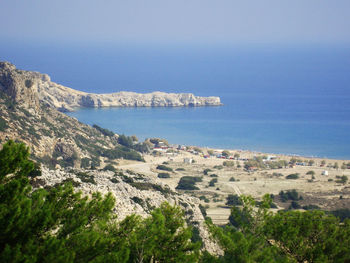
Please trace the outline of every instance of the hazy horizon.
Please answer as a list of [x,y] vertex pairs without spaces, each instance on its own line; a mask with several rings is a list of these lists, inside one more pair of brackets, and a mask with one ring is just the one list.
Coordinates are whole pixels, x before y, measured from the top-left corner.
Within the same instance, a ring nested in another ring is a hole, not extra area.
[[214,2],[207,0],[175,1],[154,0],[144,1],[107,1],[101,2],[76,0],[72,1],[64,0],[58,1],[30,0],[24,1],[14,0],[1,2],[2,16],[2,22],[0,26],[2,34],[2,41],[8,41],[16,43],[31,43],[39,45],[44,42],[49,44],[102,45],[165,45],[224,46],[252,44],[257,45],[332,45],[336,44],[345,45],[350,43],[350,20],[348,14],[350,10],[350,2],[346,0],[331,1],[303,0],[288,1],[272,0],[262,1],[258,0],[242,1],[223,0]]

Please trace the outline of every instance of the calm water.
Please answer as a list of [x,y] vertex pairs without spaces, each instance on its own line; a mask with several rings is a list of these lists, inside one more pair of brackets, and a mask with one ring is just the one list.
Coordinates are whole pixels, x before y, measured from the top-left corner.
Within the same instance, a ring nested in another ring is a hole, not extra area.
[[211,47],[201,48],[179,47],[175,48],[153,47],[89,47],[21,46],[0,44],[0,60],[10,60],[20,68],[48,73],[52,80],[78,90],[100,93],[124,90],[140,92],[162,91],[171,92],[191,92],[202,96],[219,95],[225,105],[221,107],[181,108],[132,108],[82,109],[70,114],[85,123],[96,124],[119,133],[134,134],[143,139],[150,137],[163,137],[174,143],[226,148],[247,149],[268,152],[298,154],[302,155],[350,159],[350,49],[338,47],[290,47],[286,48],[262,47],[241,47],[227,48]]

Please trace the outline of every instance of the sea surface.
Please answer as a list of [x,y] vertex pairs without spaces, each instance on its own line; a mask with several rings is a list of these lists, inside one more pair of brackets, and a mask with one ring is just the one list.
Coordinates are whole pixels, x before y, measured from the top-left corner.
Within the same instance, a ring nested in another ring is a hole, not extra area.
[[68,114],[87,124],[95,124],[121,134],[135,135],[141,140],[152,137],[166,138],[170,143],[267,152],[345,159],[350,159],[350,48],[338,46],[299,46],[281,47],[265,45],[236,46],[232,47],[208,46],[203,47],[189,46],[128,46],[124,45],[112,46],[95,46],[81,45],[69,46],[0,43],[0,60],[10,61],[20,68],[48,73],[53,81],[78,90],[97,93],[105,93],[121,91],[150,92],[154,91],[177,92],[190,92],[200,96],[220,96],[224,105],[219,107],[149,108],[125,108],[81,109]]

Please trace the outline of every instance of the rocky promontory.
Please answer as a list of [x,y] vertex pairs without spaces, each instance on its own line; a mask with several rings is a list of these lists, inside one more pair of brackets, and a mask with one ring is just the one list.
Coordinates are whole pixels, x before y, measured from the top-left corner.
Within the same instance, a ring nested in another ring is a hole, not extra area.
[[[220,97],[200,97],[190,93],[175,93],[155,92],[142,94],[133,92],[125,92],[125,91],[107,94],[102,94],[88,93],[76,90],[63,86],[51,81],[49,75],[29,71],[19,70],[12,64],[8,62],[0,62],[0,88],[11,97],[16,97],[16,100],[20,100],[24,101],[32,95],[27,91],[36,91],[40,101],[54,108],[64,111],[71,111],[79,107],[171,107],[194,106],[216,106],[221,105]],[[20,93],[14,94],[9,82],[15,82],[16,87],[23,87]]]

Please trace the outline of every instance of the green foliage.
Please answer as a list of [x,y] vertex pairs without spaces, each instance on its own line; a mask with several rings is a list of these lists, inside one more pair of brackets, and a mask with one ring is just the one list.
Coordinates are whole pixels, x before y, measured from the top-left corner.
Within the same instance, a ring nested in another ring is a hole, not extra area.
[[315,171],[311,170],[306,173],[308,175],[315,175]]
[[181,177],[177,187],[176,188],[176,189],[181,190],[199,190],[199,188],[195,186],[196,182],[201,182],[202,180],[203,179],[199,177],[183,176],[185,177]]
[[16,143],[11,140],[3,145],[3,149],[0,152],[0,184],[5,182],[9,179],[5,176],[9,174],[14,174],[16,178],[21,178],[29,173],[34,170],[34,163],[29,160],[29,148],[22,143]]
[[349,233],[350,229],[349,221],[342,225],[339,224],[339,220],[332,216],[328,216],[324,212],[316,210],[301,212],[297,211],[281,212],[266,219],[265,232],[266,237],[272,239],[284,255],[297,262],[347,262],[350,258]]
[[156,169],[161,170],[168,171],[172,172],[173,170],[173,169],[165,165],[161,164],[162,165],[158,165],[156,168]]
[[338,180],[335,181],[338,183],[346,184],[348,180],[348,177],[344,175],[342,176],[337,176]]
[[299,177],[299,173],[293,173],[295,174],[290,174],[286,176],[286,179],[298,179]]
[[204,175],[208,175],[208,173],[212,171],[211,169],[207,168],[205,169],[204,169],[203,173]]
[[235,166],[235,162],[233,161],[224,161],[223,164],[223,166],[230,167],[234,167]]
[[[29,150],[22,144],[6,143],[0,153],[0,262],[152,262],[198,262],[200,243],[191,242],[193,230],[186,226],[183,211],[178,207],[163,203],[160,208],[155,209],[148,218],[142,219],[138,216],[132,215],[118,223],[113,215],[114,199],[110,193],[103,198],[99,193],[92,194],[91,198],[83,197],[81,193],[75,191],[70,183],[56,186],[45,189],[32,190],[29,184],[28,175],[34,168],[34,164],[28,160]],[[140,199],[133,197],[134,202],[141,203]]]
[[218,177],[218,175],[216,174],[211,174],[210,177]]
[[115,133],[107,129],[101,127],[95,124],[92,127],[99,131],[104,135],[107,136],[112,137],[116,134]]
[[121,226],[128,225],[134,226],[131,230],[126,233],[130,248],[130,257],[129,262],[198,262],[200,243],[191,243],[192,231],[191,227],[186,227],[183,211],[178,207],[169,205],[168,203],[163,203],[160,208],[155,209],[151,214],[151,216],[143,220],[140,217],[136,216],[127,217],[121,224]]
[[8,127],[6,120],[4,120],[0,115],[0,131],[5,131]]
[[222,156],[227,157],[231,156],[230,155],[230,152],[228,150],[224,150],[223,152],[222,150]]
[[236,195],[231,194],[227,196],[227,200],[226,205],[227,205],[231,206],[242,205],[242,201],[240,200],[239,196],[235,194]]
[[203,205],[199,204],[199,208],[204,218],[205,216],[206,218],[207,214],[206,209]]
[[158,173],[158,178],[170,178],[170,174],[168,173]]
[[141,155],[137,152],[124,146],[118,146],[114,149],[103,149],[100,154],[101,156],[106,157],[110,159],[115,159],[122,158],[130,160],[144,161],[144,160]]
[[300,204],[296,201],[292,201],[288,209],[290,210],[293,209],[300,209],[301,208]]
[[302,206],[302,209],[307,210],[320,210],[320,207],[316,205],[311,205],[313,204],[309,205]]
[[127,136],[123,135],[120,135],[118,138],[118,143],[128,148],[133,148],[134,142],[132,138],[132,137]]
[[346,208],[342,209],[340,209],[334,210],[330,212],[332,214],[338,218],[339,218],[341,222],[344,222],[345,219],[350,219],[350,209]]
[[224,251],[224,255],[216,258],[203,253],[202,262],[317,262],[348,262],[350,258],[350,221],[345,220],[343,224],[339,224],[339,220],[332,216],[327,215],[323,212],[317,210],[302,212],[296,211],[280,212],[276,214],[269,212],[268,208],[271,201],[269,196],[265,195],[257,210],[255,207],[256,203],[253,198],[242,196],[242,207],[233,207],[231,211],[230,221],[235,224],[224,228],[217,227],[207,220],[208,227],[212,235],[217,241]]
[[215,178],[211,180],[210,179],[209,186],[212,187],[216,185],[214,184],[218,182],[218,180],[219,179]]
[[185,169],[180,167],[181,168],[176,168],[175,171],[185,171]]
[[103,169],[105,171],[109,171],[116,172],[116,168],[111,164],[107,164]]
[[237,180],[233,177],[230,177],[229,181],[232,182],[236,181]]
[[89,173],[83,172],[77,172],[76,175],[82,182],[89,183],[96,185],[96,181],[94,180],[94,176],[92,175],[87,174]]
[[199,199],[204,201],[204,202],[208,203],[211,201],[205,196],[203,195],[199,197]]
[[291,190],[287,190],[286,192],[282,191],[284,190],[280,191],[279,195],[281,199],[282,202],[285,202],[289,200],[296,201],[301,200],[303,199],[295,189]]

